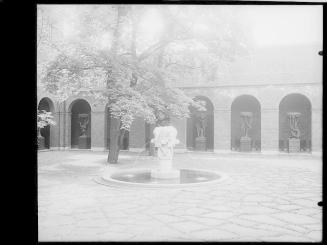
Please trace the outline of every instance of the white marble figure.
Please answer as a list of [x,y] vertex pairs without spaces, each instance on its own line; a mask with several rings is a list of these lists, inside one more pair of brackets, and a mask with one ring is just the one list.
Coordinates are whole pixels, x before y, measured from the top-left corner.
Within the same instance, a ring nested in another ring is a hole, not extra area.
[[173,156],[174,146],[179,143],[179,141],[176,137],[177,135],[177,131],[175,127],[171,126],[158,126],[153,130],[154,137],[151,141],[158,149],[159,168],[159,172],[168,174],[167,179],[172,171],[172,160]]

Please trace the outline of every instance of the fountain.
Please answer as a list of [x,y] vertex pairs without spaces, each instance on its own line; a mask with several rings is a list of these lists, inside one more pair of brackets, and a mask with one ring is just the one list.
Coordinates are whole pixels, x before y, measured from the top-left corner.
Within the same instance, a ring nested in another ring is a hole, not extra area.
[[177,135],[177,131],[175,127],[168,125],[166,126],[159,126],[154,129],[153,133],[154,137],[150,142],[155,144],[153,145],[158,148],[158,154],[157,152],[159,163],[159,169],[155,169],[151,171],[151,178],[165,179],[180,178],[180,171],[172,168],[172,162],[174,150],[174,146],[180,142],[176,137]]
[[118,167],[108,166],[101,177],[94,179],[97,183],[110,186],[118,186],[127,185],[131,187],[139,186],[144,187],[183,187],[198,186],[199,184],[220,182],[225,179],[225,175],[217,172],[197,169],[177,169],[173,168],[174,146],[180,143],[177,137],[177,132],[176,128],[170,125],[168,120],[163,120],[160,125],[154,128],[153,133],[154,137],[151,141],[157,149],[157,156],[155,162],[157,166],[153,168],[146,169],[138,167],[123,169]]

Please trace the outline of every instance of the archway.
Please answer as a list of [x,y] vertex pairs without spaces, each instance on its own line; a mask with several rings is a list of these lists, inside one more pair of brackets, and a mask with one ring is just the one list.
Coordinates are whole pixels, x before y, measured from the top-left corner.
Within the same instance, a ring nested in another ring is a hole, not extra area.
[[[311,152],[311,104],[308,98],[301,94],[289,94],[282,99],[279,105],[279,147],[280,151],[289,152],[289,151],[300,152]],[[293,137],[294,132],[291,132],[291,126],[296,127],[299,135],[295,137],[298,142],[291,140],[292,142],[288,140]],[[293,113],[299,113],[296,120],[296,125],[290,125],[290,118],[292,114],[297,115]]]
[[[105,139],[105,143],[106,149],[109,149],[110,147],[110,121],[111,123],[110,109],[107,105],[105,111],[105,123],[106,121],[105,129],[106,135]],[[120,142],[120,149],[123,150],[128,150],[129,148],[129,131],[125,131],[124,134],[124,135]]]
[[231,106],[231,150],[236,151],[261,151],[261,107],[259,102],[254,96],[248,95],[242,95],[235,98]]
[[70,107],[71,109],[71,148],[86,149],[90,149],[91,147],[91,108],[89,104],[86,100],[82,99],[78,99],[74,101],[73,101]]
[[[187,121],[187,127],[186,144],[188,149],[192,150],[209,151],[213,151],[214,147],[214,107],[210,99],[204,96],[198,96],[193,99],[196,101],[205,101],[206,112],[200,112],[191,106],[190,110],[191,114]],[[203,128],[202,124],[204,125],[203,136],[201,140],[202,133],[201,128]]]
[[[44,136],[44,147],[48,149],[51,147],[51,140],[50,125],[48,125],[41,129],[40,128],[40,133],[43,138]],[[54,110],[53,102],[48,98],[45,97],[41,99],[38,106],[38,110],[44,110],[48,112],[53,112]]]

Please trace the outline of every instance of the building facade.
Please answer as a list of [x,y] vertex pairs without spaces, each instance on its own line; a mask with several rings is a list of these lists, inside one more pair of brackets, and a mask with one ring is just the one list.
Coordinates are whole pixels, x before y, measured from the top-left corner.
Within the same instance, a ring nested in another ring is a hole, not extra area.
[[[178,86],[188,95],[195,99],[205,100],[207,106],[206,123],[206,151],[223,152],[240,151],[240,140],[242,136],[242,119],[239,115],[243,112],[250,112],[252,116],[248,134],[251,139],[251,152],[269,153],[288,152],[288,140],[290,133],[290,125],[288,113],[293,112],[301,113],[298,119],[298,126],[300,134],[300,152],[307,153],[318,153],[322,151],[322,57],[317,54],[322,49],[318,44],[309,46],[285,47],[271,47],[256,51],[255,55],[241,58],[232,63],[225,75],[215,81],[198,83],[183,81]],[[38,108],[52,112],[57,125],[47,127],[41,130],[41,134],[45,137],[45,147],[52,149],[79,149],[78,138],[80,134],[79,115],[87,114],[89,119],[88,127],[85,133],[87,140],[87,149],[104,151],[108,150],[110,117],[107,106],[103,105],[94,106],[94,98],[84,96],[72,97],[61,103],[56,102],[51,95],[38,90]],[[132,124],[130,132],[126,134],[121,145],[122,149],[133,151],[142,151],[149,148],[149,141],[152,136],[153,125],[147,125],[142,118],[137,118]],[[181,151],[188,150],[195,150],[196,124],[193,111],[189,119],[172,119],[172,124],[177,128],[178,137],[181,142],[176,148]]]

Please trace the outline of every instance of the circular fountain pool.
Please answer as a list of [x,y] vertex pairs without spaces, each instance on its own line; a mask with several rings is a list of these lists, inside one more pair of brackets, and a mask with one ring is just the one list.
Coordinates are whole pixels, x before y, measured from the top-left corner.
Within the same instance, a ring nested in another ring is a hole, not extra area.
[[195,169],[180,169],[180,178],[166,179],[151,178],[151,169],[131,169],[129,170],[123,170],[106,173],[102,176],[95,179],[96,182],[102,184],[110,186],[117,185],[139,186],[146,187],[182,187],[197,186],[205,184],[220,182],[226,178],[224,174],[211,171]]

